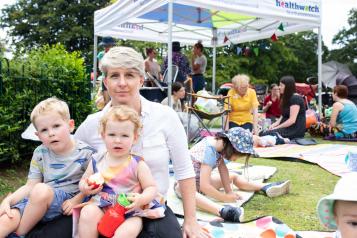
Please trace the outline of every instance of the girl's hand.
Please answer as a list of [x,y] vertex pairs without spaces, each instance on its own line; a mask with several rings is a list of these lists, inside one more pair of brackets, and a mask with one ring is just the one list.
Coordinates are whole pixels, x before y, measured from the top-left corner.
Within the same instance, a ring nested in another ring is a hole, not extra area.
[[141,207],[146,204],[142,204],[141,199],[141,194],[137,193],[128,193],[127,195],[127,199],[132,202],[129,206],[125,207],[125,208],[129,210],[125,213],[129,213],[133,211],[141,208]]
[[12,214],[9,200],[6,197],[2,202],[0,206],[0,215],[1,217],[4,213],[5,214],[10,218],[14,217],[13,216],[13,214]]
[[240,199],[242,198],[237,194],[233,192],[228,192],[230,193],[226,193],[225,196],[224,202],[235,202]]
[[103,185],[100,185],[98,188],[94,189],[95,185],[89,185],[88,183],[88,179],[84,179],[86,180],[82,182],[82,184],[81,189],[80,189],[82,193],[88,196],[89,195],[97,194],[98,193],[103,189]]

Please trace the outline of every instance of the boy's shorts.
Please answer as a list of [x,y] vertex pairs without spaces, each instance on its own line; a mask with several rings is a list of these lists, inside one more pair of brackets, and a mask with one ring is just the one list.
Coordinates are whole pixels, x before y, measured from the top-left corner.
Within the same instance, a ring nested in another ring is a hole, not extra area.
[[[50,221],[59,216],[62,215],[63,211],[62,210],[62,206],[63,202],[73,197],[74,195],[75,194],[67,193],[60,189],[54,189],[53,187],[54,193],[54,197],[52,202],[50,206],[45,214],[41,220],[42,222],[46,222]],[[28,202],[28,198],[25,198],[19,202],[11,207],[12,208],[18,208],[22,217],[25,208]]]

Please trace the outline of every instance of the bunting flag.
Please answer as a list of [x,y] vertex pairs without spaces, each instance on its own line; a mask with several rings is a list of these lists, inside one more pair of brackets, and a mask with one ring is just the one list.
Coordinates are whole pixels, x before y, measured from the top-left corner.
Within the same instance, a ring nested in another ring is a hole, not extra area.
[[279,27],[278,28],[280,31],[284,31],[284,28],[283,23],[280,23]]
[[276,34],[274,33],[271,37],[271,39],[273,42],[278,41],[278,38]]
[[253,51],[256,57],[257,56],[259,55],[259,48],[253,48]]
[[225,35],[223,42],[224,43],[225,43],[229,40],[227,36]]
[[242,51],[242,48],[237,46],[237,50],[236,48],[237,52],[237,55],[241,55]]
[[251,51],[249,47],[245,47],[243,50],[243,55],[245,56],[249,56],[250,55],[250,51]]

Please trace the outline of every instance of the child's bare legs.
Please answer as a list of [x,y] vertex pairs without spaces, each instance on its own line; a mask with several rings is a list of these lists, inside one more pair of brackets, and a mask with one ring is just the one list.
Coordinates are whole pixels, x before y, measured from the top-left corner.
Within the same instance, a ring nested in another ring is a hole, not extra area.
[[82,208],[80,215],[78,228],[79,236],[81,238],[97,238],[98,236],[97,226],[100,220],[104,214],[102,210],[97,206],[93,204],[88,204]]
[[28,202],[25,208],[18,228],[16,232],[19,235],[24,235],[28,233],[43,217],[46,213],[48,209],[51,204],[54,197],[54,193],[53,189],[49,186],[43,183],[39,183],[34,186],[29,195]]
[[200,209],[208,212],[217,216],[220,216],[220,212],[223,207],[217,203],[216,203],[209,199],[205,196],[197,192],[196,192],[195,198],[196,196],[196,206]]
[[142,217],[131,217],[127,219],[117,228],[113,237],[114,238],[119,238],[123,237],[128,238],[134,238],[138,236],[141,231],[143,227]]
[[19,210],[17,209],[11,209],[11,210],[13,217],[11,218],[6,214],[2,214],[4,215],[0,216],[0,237],[5,237],[12,232],[16,230],[20,222],[21,215]]
[[[258,191],[262,189],[266,184],[262,183],[259,183],[251,181],[246,180],[243,176],[240,176],[234,173],[230,173],[229,175],[230,183],[232,183],[241,190],[248,191]],[[217,189],[223,188],[223,184],[222,184],[220,175],[218,174],[214,174],[212,175],[211,176],[211,184]]]

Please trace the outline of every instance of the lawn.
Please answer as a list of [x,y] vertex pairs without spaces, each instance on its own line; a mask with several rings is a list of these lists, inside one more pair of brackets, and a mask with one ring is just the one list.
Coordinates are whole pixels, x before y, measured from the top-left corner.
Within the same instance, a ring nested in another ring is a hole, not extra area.
[[[250,164],[271,166],[278,167],[278,172],[268,181],[276,181],[288,179],[292,180],[292,186],[290,194],[288,195],[272,199],[267,197],[260,193],[256,194],[245,206],[245,221],[266,215],[272,215],[278,218],[290,226],[293,230],[327,230],[319,224],[316,214],[316,205],[319,198],[332,192],[338,177],[328,172],[316,165],[304,163],[260,158],[250,158]],[[0,200],[7,194],[12,191],[25,182],[29,163],[29,160],[21,162],[21,164],[13,165],[6,163],[0,163]],[[319,140],[317,140],[321,143],[333,143]]]

